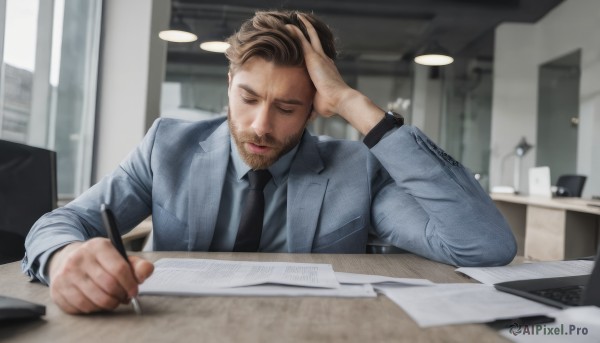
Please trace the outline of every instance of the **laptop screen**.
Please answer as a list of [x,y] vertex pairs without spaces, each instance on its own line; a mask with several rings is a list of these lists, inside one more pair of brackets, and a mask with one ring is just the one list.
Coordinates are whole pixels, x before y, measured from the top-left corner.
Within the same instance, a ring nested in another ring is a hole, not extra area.
[[551,189],[550,168],[546,166],[544,167],[537,167],[529,169],[529,195],[542,196],[550,198],[552,195]]
[[587,284],[584,290],[582,302],[582,305],[591,305],[600,306],[600,247],[597,247],[597,254],[595,260],[595,264]]

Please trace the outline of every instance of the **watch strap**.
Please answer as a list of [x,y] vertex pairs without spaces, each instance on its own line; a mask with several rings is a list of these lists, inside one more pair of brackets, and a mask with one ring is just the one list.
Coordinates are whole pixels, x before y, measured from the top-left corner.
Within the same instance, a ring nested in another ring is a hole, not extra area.
[[399,114],[390,111],[386,112],[384,118],[374,127],[370,130],[363,140],[363,142],[369,149],[373,147],[384,137],[386,133],[392,129],[397,127],[401,127],[404,123],[403,117]]

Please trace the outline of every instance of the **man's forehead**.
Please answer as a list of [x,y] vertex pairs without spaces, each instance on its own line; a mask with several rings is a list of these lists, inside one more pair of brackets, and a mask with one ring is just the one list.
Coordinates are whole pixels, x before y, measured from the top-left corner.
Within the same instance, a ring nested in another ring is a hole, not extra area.
[[280,66],[262,59],[253,58],[242,65],[234,71],[231,71],[232,85],[237,88],[242,89],[251,93],[258,94],[266,89],[271,89],[276,88],[276,93],[301,92],[313,90],[313,86],[307,71],[303,66]]

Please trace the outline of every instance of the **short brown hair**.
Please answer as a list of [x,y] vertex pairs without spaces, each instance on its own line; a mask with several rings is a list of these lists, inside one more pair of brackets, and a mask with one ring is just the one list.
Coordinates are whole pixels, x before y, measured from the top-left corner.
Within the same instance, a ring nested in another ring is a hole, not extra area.
[[230,71],[233,71],[253,57],[260,57],[277,65],[290,66],[299,66],[304,65],[304,60],[301,41],[289,32],[285,25],[289,23],[300,28],[306,38],[310,41],[306,28],[297,15],[302,15],[315,27],[324,51],[329,58],[335,59],[337,55],[335,47],[333,34],[327,25],[313,14],[296,11],[257,11],[253,18],[244,22],[238,32],[227,39],[230,45],[225,54],[230,64]]

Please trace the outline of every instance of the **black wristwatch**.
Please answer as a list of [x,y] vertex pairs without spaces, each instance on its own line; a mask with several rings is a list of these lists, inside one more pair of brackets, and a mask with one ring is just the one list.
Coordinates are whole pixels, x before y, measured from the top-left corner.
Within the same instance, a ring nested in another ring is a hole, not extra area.
[[383,137],[387,132],[396,127],[401,127],[404,123],[404,118],[399,114],[391,111],[385,112],[385,117],[367,134],[363,140],[363,142],[369,149],[376,145]]

